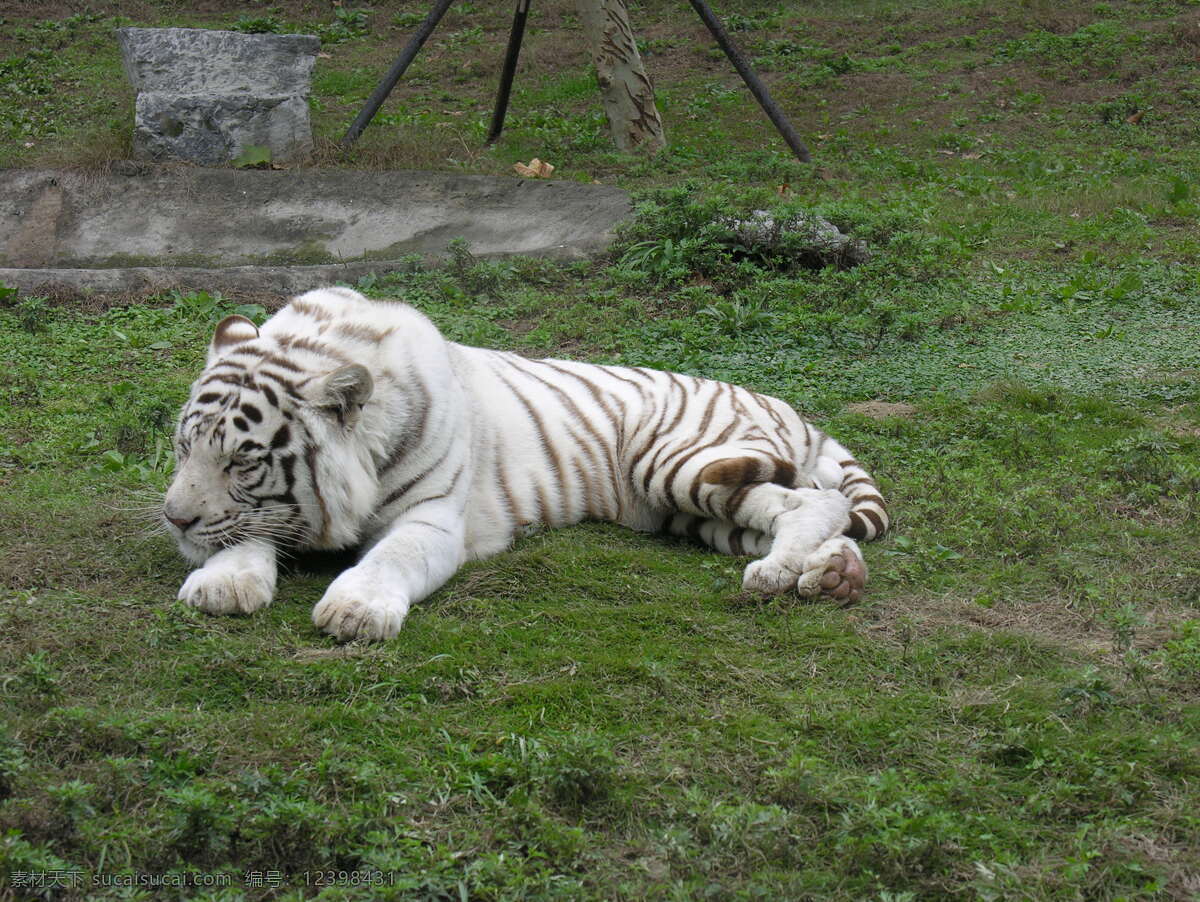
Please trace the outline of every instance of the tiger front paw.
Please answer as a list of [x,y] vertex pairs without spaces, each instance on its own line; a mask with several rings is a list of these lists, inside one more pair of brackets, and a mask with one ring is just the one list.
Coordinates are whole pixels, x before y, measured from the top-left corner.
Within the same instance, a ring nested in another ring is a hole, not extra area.
[[230,570],[220,567],[204,567],[191,573],[180,588],[177,599],[188,605],[211,614],[219,615],[236,613],[249,614],[266,606],[271,602],[274,591],[274,580],[256,572]]
[[836,537],[825,542],[805,560],[804,571],[797,584],[797,592],[803,596],[825,596],[839,602],[852,603],[860,600],[867,577],[867,569],[860,550],[853,540],[843,537]]
[[348,641],[357,639],[382,640],[393,638],[399,631],[407,614],[409,605],[407,599],[396,593],[371,584],[371,580],[351,569],[342,574],[331,584],[322,598],[313,609],[312,620],[317,627],[340,641]]

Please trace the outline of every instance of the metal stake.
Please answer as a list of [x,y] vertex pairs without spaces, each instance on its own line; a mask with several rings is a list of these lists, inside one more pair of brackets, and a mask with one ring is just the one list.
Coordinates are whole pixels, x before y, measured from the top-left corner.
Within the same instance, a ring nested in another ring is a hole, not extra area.
[[342,140],[344,146],[352,145],[370,122],[448,9],[455,0],[438,0],[391,68],[368,99],[364,107],[349,128]]
[[503,129],[510,94],[523,38],[530,0],[518,0],[511,29],[491,124],[484,144],[491,145],[497,140]]
[[728,34],[722,24],[704,0],[690,0],[691,4],[773,124],[801,162],[811,162],[810,153],[797,134],[786,116],[773,101],[765,85],[758,77]]

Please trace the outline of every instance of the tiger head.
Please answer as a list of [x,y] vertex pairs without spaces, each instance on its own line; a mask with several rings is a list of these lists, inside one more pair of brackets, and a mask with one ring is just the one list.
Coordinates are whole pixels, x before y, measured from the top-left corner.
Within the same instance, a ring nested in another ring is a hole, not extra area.
[[164,499],[163,516],[183,555],[197,565],[218,551],[242,542],[257,540],[287,547],[344,547],[356,537],[358,527],[344,517],[347,499],[364,493],[360,485],[372,477],[354,463],[362,457],[347,450],[374,385],[368,369],[352,363],[330,371],[308,371],[300,354],[292,354],[243,316],[229,316],[216,327],[205,366],[179,416],[175,434],[176,472]]

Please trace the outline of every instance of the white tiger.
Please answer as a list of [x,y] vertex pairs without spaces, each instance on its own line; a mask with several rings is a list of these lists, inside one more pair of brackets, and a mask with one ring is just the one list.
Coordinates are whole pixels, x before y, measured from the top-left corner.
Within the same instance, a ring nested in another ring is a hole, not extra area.
[[872,478],[841,445],[804,421],[786,403],[733,385],[647,369],[540,360],[447,342],[425,316],[401,303],[373,301],[345,288],[311,291],[295,299],[260,328],[241,316],[226,317],[215,330],[204,371],[193,385],[176,430],[177,471],[165,498],[164,516],[184,556],[197,565],[178,593],[183,602],[212,613],[253,612],[273,600],[280,549],[363,547],[360,562],[336,577],[312,612],[315,625],[340,639],[393,637],[411,606],[439,588],[467,560],[497,554],[533,525],[562,526],[591,518],[694,537],[727,554],[760,556],[745,569],[744,586],[754,591],[859,599],[867,571],[855,540],[882,535],[889,519]]

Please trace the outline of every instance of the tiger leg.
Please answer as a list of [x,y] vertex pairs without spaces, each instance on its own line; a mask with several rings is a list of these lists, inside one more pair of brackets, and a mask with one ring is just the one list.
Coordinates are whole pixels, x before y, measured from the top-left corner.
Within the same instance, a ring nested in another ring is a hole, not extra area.
[[687,538],[706,545],[721,553],[733,556],[757,556],[769,554],[772,539],[764,533],[721,520],[702,517],[694,514],[677,512],[669,515],[664,525],[664,531],[670,534]]
[[682,511],[721,520],[770,537],[770,550],[762,559],[749,564],[744,575],[744,586],[750,590],[775,594],[793,590],[804,596],[824,594],[839,599],[858,600],[866,580],[866,568],[856,542],[843,535],[851,525],[851,499],[837,488],[792,488],[788,483],[796,476],[791,466],[760,452],[746,453],[743,449],[737,457],[722,456],[718,448],[673,471],[675,478],[664,485],[676,507]]
[[747,565],[742,585],[748,590],[773,594],[794,591],[803,596],[828,595],[838,599],[857,600],[865,583],[866,568],[856,542],[843,534],[850,524],[850,500],[839,491],[807,488],[794,489],[768,484],[758,484],[743,492],[739,489],[730,493],[729,504],[738,508],[730,514],[733,520],[759,526],[771,539],[770,551],[762,558]]
[[465,560],[465,524],[460,507],[454,500],[439,499],[420,503],[398,517],[366,552],[358,564],[339,575],[330,585],[311,613],[313,621],[318,628],[340,640],[366,639],[370,640],[389,639],[398,633],[411,606],[429,595],[453,575]]

